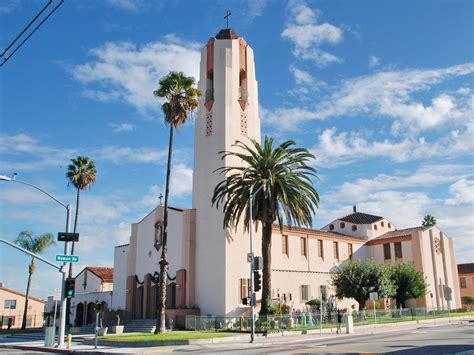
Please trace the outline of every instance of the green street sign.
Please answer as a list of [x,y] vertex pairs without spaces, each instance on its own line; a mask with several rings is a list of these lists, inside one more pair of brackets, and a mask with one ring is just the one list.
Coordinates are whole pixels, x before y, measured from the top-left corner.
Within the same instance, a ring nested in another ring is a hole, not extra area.
[[56,255],[56,261],[61,262],[78,262],[79,260],[79,256],[75,255]]

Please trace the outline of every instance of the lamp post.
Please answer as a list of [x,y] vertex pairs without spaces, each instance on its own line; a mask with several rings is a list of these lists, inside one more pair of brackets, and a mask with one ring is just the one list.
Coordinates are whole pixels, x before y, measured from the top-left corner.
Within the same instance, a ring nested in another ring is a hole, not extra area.
[[[0,175],[0,181],[4,181],[20,183],[26,185],[35,189],[41,192],[49,197],[66,209],[66,232],[69,233],[70,231],[71,209],[71,205],[65,204],[43,189],[30,183],[15,179],[17,178],[15,173],[12,178],[8,177],[9,176]],[[61,309],[58,346],[63,348],[64,344],[65,330],[66,308],[65,285],[66,278],[66,274],[64,271],[62,274],[62,281],[61,285],[62,290],[61,297]],[[65,241],[64,250],[64,254],[69,256],[69,243]],[[65,269],[66,263],[65,261],[63,264],[63,269]]]

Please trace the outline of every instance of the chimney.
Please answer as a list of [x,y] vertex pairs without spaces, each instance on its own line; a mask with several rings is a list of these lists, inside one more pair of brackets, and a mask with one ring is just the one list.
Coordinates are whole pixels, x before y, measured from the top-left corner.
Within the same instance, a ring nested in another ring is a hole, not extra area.
[[356,213],[357,212],[356,207],[356,205],[353,205],[353,212]]

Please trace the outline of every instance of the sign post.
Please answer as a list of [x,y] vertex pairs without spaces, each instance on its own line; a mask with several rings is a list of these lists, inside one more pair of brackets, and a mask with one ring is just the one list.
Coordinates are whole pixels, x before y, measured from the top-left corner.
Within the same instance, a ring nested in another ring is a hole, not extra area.
[[54,307],[53,324],[53,347],[55,343],[55,337],[56,323],[57,305],[58,302],[61,298],[61,289],[59,288],[55,288],[53,296]]
[[375,301],[379,299],[378,297],[378,293],[376,292],[372,292],[369,294],[370,300],[374,301],[373,302],[373,306],[374,318],[374,327],[376,330],[376,323],[377,325],[376,318],[376,312]]

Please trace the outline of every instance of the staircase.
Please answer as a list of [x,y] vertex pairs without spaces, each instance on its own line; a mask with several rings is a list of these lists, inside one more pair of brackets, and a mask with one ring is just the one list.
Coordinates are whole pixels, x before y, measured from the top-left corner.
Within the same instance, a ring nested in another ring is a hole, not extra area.
[[128,320],[123,322],[124,328],[124,332],[127,333],[150,333],[154,331],[156,324],[156,319],[135,319],[131,320]]
[[[120,323],[124,326],[124,333],[149,333],[153,332],[156,324],[156,319],[134,319],[132,320],[124,320]],[[81,329],[80,334],[94,334],[95,330],[95,324],[88,324],[90,325],[82,326]],[[110,334],[111,327],[116,325],[115,321],[105,321],[104,326],[109,328],[108,334]]]

